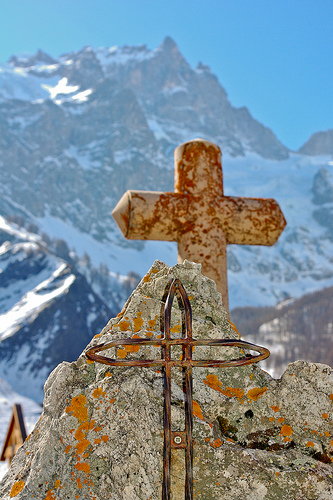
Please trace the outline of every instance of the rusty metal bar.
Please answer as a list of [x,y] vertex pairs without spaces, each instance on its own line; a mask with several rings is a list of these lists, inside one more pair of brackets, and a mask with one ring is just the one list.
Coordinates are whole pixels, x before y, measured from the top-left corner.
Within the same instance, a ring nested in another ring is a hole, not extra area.
[[162,346],[162,358],[164,361],[163,371],[164,385],[164,414],[163,418],[164,422],[164,436],[163,459],[163,475],[162,496],[162,500],[169,500],[171,488],[171,367],[170,363],[171,359],[170,331],[171,315],[168,311],[171,307],[175,291],[173,284],[172,284],[167,297],[164,313],[164,335],[163,339],[165,342]]
[[[179,279],[174,279],[169,288],[164,310],[164,334],[162,339],[120,339],[95,346],[86,351],[86,356],[93,361],[113,366],[142,367],[162,367],[164,383],[164,407],[163,418],[164,434],[162,500],[170,500],[171,490],[171,448],[184,448],[186,473],[185,484],[185,500],[193,500],[193,441],[192,437],[193,421],[193,401],[192,397],[193,387],[192,367],[235,367],[255,363],[268,357],[270,353],[267,349],[244,341],[227,339],[210,339],[196,340],[192,338],[192,315],[191,306],[185,290]],[[171,431],[171,367],[181,367],[183,372],[183,388],[185,396],[185,431]],[[123,360],[107,358],[96,353],[115,347],[126,345],[148,345],[162,348],[161,359],[155,360]],[[192,360],[194,346],[209,346],[234,347],[259,352],[259,355],[246,355],[242,358],[230,360]],[[171,339],[170,329],[172,304],[176,294],[183,314],[183,326],[182,339]],[[171,360],[171,346],[182,345],[182,360]]]

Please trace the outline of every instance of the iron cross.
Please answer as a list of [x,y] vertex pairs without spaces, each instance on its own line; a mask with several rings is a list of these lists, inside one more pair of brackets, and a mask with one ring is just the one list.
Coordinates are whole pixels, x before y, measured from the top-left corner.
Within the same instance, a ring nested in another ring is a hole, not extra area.
[[223,305],[229,315],[227,275],[227,256],[226,252],[228,244],[247,245],[274,245],[285,226],[286,222],[278,204],[274,199],[252,198],[225,196],[223,192],[223,178],[220,147],[212,143],[198,138],[178,146],[175,150],[175,192],[139,191],[126,191],[112,212],[114,218],[124,236],[129,239],[176,241],[178,245],[178,262],[182,263],[184,259],[201,264],[203,274],[214,280],[218,290],[222,295]]
[[[192,367],[233,367],[255,363],[268,357],[270,353],[267,349],[244,341],[224,339],[211,339],[195,340],[192,336],[192,312],[188,296],[180,280],[176,278],[171,282],[164,308],[164,333],[162,339],[118,339],[114,341],[92,347],[85,353],[90,360],[113,366],[142,367],[162,367],[164,382],[164,410],[163,414],[164,426],[163,467],[162,500],[170,500],[171,488],[171,448],[184,448],[186,472],[185,485],[185,500],[193,500],[193,451],[192,430],[193,426],[192,373]],[[183,388],[185,395],[185,432],[171,430],[171,367],[181,367],[183,371]],[[135,360],[122,360],[107,358],[96,353],[115,347],[126,345],[140,345],[162,346],[162,359],[152,360],[139,359]],[[248,355],[240,359],[226,360],[193,360],[192,355],[194,346],[213,346],[236,347],[258,352],[259,355]],[[175,294],[182,310],[184,323],[183,338],[173,339],[170,334],[171,310]],[[179,361],[171,358],[171,346],[182,346],[183,355]]]

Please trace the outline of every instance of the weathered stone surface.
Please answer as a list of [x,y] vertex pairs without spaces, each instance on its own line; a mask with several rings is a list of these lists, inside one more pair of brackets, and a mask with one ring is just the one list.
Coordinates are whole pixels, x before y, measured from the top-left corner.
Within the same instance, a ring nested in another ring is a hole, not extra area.
[[[272,379],[256,365],[226,369],[194,368],[194,456],[195,498],[204,500],[225,498],[232,499],[246,498],[255,500],[302,499],[331,500],[333,493],[333,411],[333,370],[327,366],[299,361],[290,365],[280,380]],[[90,498],[94,499],[161,500],[163,434],[162,429],[163,400],[161,372],[153,368],[115,368],[89,362],[83,352],[76,363],[63,363],[54,370],[45,385],[44,411],[33,432],[14,459],[10,470],[0,484],[0,497],[4,500],[12,498],[41,500]],[[135,335],[152,337],[160,334],[160,321],[164,306],[163,299],[167,285],[176,276],[181,280],[190,298],[193,312],[193,337],[238,338],[238,334],[228,321],[213,281],[201,275],[199,265],[187,262],[170,268],[157,260],[127,302],[118,317],[111,320],[100,334],[89,345]],[[183,398],[180,369],[173,369],[172,420],[174,430],[182,430],[184,421]],[[172,450],[172,500],[183,500],[184,465],[183,450]],[[161,356],[158,348],[142,347],[135,353],[128,346],[108,355],[128,358],[141,357],[148,359]],[[197,348],[194,353],[199,358],[239,357],[239,349]],[[174,337],[181,334],[181,319],[175,300],[171,324]]]

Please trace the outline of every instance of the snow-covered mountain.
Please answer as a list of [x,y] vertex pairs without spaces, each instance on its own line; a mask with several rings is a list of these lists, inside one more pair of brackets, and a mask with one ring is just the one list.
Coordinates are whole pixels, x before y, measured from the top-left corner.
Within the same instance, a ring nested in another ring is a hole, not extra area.
[[[0,377],[8,378],[15,389],[42,401],[42,384],[50,370],[63,359],[73,360],[92,337],[120,308],[137,281],[157,258],[171,265],[177,262],[176,243],[127,241],[120,234],[111,216],[111,211],[126,189],[173,190],[173,151],[181,142],[200,137],[217,143],[222,148],[225,195],[274,198],[279,202],[287,221],[287,226],[275,247],[228,246],[229,290],[231,308],[242,306],[274,306],[279,302],[333,285],[333,131],[316,134],[297,152],[292,152],[280,143],[272,131],[254,119],[246,108],[234,108],[220,83],[208,67],[201,63],[194,69],[184,59],[174,41],[167,37],[158,48],[151,50],[146,47],[85,48],[54,59],[41,51],[34,55],[13,56],[0,70],[0,214],[7,219],[0,218],[0,332],[3,340],[0,345]],[[21,221],[17,226],[10,220]]]
[[[173,150],[180,143],[198,136],[216,143],[222,148],[225,189],[227,195],[275,197],[283,209],[288,225],[275,248],[229,247],[229,282],[231,307],[246,305],[267,305],[333,284],[333,273],[331,233],[332,207],[317,187],[318,175],[329,177],[333,165],[327,147],[322,151],[316,147],[316,156],[292,153],[278,141],[273,132],[255,120],[246,108],[233,108],[223,88],[207,66],[200,63],[194,70],[185,60],[172,40],[167,37],[159,48],[151,50],[144,46],[94,49],[90,47],[53,59],[41,51],[32,56],[13,56],[7,64],[0,68],[0,212],[4,215],[20,214],[52,237],[62,238],[80,255],[89,254],[95,266],[105,262],[113,273],[127,274],[131,270],[143,275],[156,257],[170,264],[176,263],[176,245],[172,243],[125,241],[111,218],[111,211],[126,189],[173,190]],[[333,188],[330,179],[328,190]]]
[[109,307],[92,288],[74,264],[52,253],[41,238],[0,218],[0,376],[9,382],[17,392],[41,402],[43,398],[43,385],[50,372],[62,361],[73,361],[96,333],[105,325],[110,317],[118,312],[119,306]]

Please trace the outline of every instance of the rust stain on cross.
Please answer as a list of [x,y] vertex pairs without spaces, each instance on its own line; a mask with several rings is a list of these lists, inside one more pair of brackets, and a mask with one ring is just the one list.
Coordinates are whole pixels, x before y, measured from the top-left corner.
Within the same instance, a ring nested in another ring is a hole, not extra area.
[[[192,337],[192,312],[188,296],[180,280],[176,278],[170,284],[164,308],[164,320],[163,335],[161,339],[148,339],[136,338],[120,339],[93,347],[86,351],[86,356],[91,360],[111,366],[138,367],[162,367],[164,383],[164,401],[163,422],[164,432],[163,465],[162,500],[170,500],[171,492],[171,448],[185,448],[185,500],[193,500],[193,441],[192,437],[193,421],[193,388],[192,367],[233,367],[251,364],[267,358],[270,354],[267,349],[244,341],[229,339],[205,339],[197,340]],[[185,397],[185,431],[171,431],[171,367],[181,367],[183,371],[183,389]],[[125,345],[139,346],[146,345],[156,347],[160,346],[162,351],[161,359],[149,360],[145,359],[125,360],[112,359],[96,353]],[[236,347],[250,351],[257,351],[259,355],[252,355],[248,354],[241,358],[229,360],[193,360],[193,348],[197,346],[209,346]],[[172,339],[170,331],[171,321],[171,307],[176,294],[183,314],[183,338]],[[182,358],[176,360],[172,358],[171,346],[182,346]]]
[[229,316],[226,244],[257,245],[274,245],[287,223],[275,199],[250,198],[223,196],[223,179],[220,147],[201,138],[180,145],[175,151],[175,192],[127,191],[119,201],[112,214],[124,236],[129,239],[176,241],[178,245],[178,262],[182,263],[184,259],[202,264],[202,273],[215,281],[218,290],[222,295],[223,304]]

